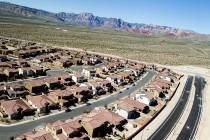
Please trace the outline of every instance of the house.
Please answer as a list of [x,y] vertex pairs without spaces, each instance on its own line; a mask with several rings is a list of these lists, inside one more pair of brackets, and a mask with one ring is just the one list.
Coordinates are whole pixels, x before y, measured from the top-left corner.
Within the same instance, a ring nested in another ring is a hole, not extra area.
[[0,86],[0,95],[5,94],[6,93],[5,84],[1,83]]
[[146,87],[147,91],[152,92],[154,92],[156,90],[157,93],[160,94],[161,94],[161,97],[165,92],[167,95],[169,88],[170,90],[170,86],[173,84],[169,81],[167,80],[160,79],[156,77],[156,79],[154,80]]
[[67,87],[66,90],[73,93],[74,94],[74,98],[75,96],[78,100],[78,102],[84,102],[89,101],[87,100],[92,98],[92,91],[88,88],[84,86],[80,87],[76,86],[70,86],[72,87]]
[[82,59],[83,64],[88,65],[94,65],[98,64],[102,62],[102,60],[99,56],[95,56],[90,54],[80,54]]
[[0,100],[4,99],[8,99],[7,92],[5,89],[5,88],[4,84],[0,84]]
[[71,139],[77,138],[79,139],[83,137],[83,138],[86,138],[82,136],[84,131],[81,124],[80,123],[80,119],[76,119],[74,120],[69,120],[63,121],[59,120],[51,123],[48,123],[46,126],[46,130],[51,133],[54,134],[52,135],[59,139],[63,138],[68,139],[73,138]]
[[31,69],[35,74],[35,76],[46,76],[46,71],[47,69],[42,68],[44,67],[32,66]]
[[50,62],[50,59],[48,55],[40,55],[35,57],[34,57],[32,61],[40,64],[40,63],[45,62]]
[[15,139],[18,140],[56,140],[50,133],[44,130],[37,130],[39,131],[34,130],[33,131],[25,133]]
[[74,63],[72,59],[65,59],[67,60],[62,60],[62,66],[65,68],[71,67]]
[[168,80],[160,78],[156,78],[154,82],[160,83],[166,86],[164,87],[166,88],[170,88],[171,85],[172,87],[172,82]]
[[135,119],[139,117],[140,116],[140,112],[133,107],[128,106],[125,104],[118,103],[120,104],[116,106],[116,110],[117,109],[115,113],[116,113],[123,117],[127,119]]
[[80,83],[87,82],[87,78],[86,78],[82,75],[80,73],[76,73],[72,75],[72,80],[76,83]]
[[156,99],[154,99],[156,98],[151,95],[153,93],[150,93],[143,91],[144,92],[136,93],[134,98],[133,99],[145,104],[149,106],[156,106],[158,103]]
[[22,82],[13,82],[6,85],[5,84],[5,88],[4,86],[5,90],[7,90],[7,93],[11,99],[12,98],[23,97],[23,98],[30,93],[28,91],[25,87],[24,82],[20,81]]
[[162,74],[159,76],[160,78],[161,79],[171,82],[174,80],[168,76]]
[[44,80],[42,79],[44,78],[39,78],[41,79],[34,79],[26,82],[25,87],[30,93],[40,94],[44,93],[48,91],[48,88]]
[[94,81],[89,81],[88,83],[82,84],[81,83],[80,88],[82,86],[86,86],[87,87],[92,91],[93,95],[102,95],[106,93],[105,89],[103,88],[100,82]]
[[10,68],[15,68],[15,69],[20,67],[20,66],[17,61],[8,61],[7,63],[12,67]]
[[127,98],[122,100],[116,105],[115,106],[116,110],[117,109],[116,113],[125,118],[130,119],[135,119],[140,116],[140,113],[138,112],[148,113],[149,111],[149,107],[145,104],[129,98]]
[[5,67],[4,72],[8,78],[13,80],[19,77],[19,70],[15,68],[6,68]]
[[5,62],[0,62],[0,68],[12,68],[12,67],[9,63]]
[[91,62],[90,57],[89,57],[82,55],[81,57],[82,61],[82,64],[87,65],[91,65]]
[[30,105],[32,105],[33,108],[36,108],[38,113],[48,113],[51,111],[49,110],[54,110],[59,108],[58,104],[56,103],[52,100],[46,95],[42,95],[32,96],[30,95],[26,97],[27,100]]
[[167,89],[170,89],[170,84],[167,83],[161,80],[156,80],[151,83],[152,84],[157,87],[158,87],[164,91],[167,91]]
[[57,75],[58,79],[59,81],[60,79],[61,84],[68,86],[71,86],[75,84],[75,83],[72,79],[71,75],[68,74],[70,73],[62,73]]
[[45,83],[49,89],[58,89],[62,87],[61,82],[57,76],[49,76],[44,78]]
[[113,91],[117,91],[116,90],[111,83],[112,82],[110,82],[107,80],[104,79],[99,81],[100,84],[106,92],[112,93]]
[[169,69],[167,68],[160,68],[157,70],[160,74],[160,75],[171,78],[172,81],[171,82],[175,81],[181,78],[182,76],[182,75],[175,73]]
[[50,132],[50,133],[54,135],[52,136],[55,136],[59,134],[62,134],[62,128],[61,127],[65,122],[61,120],[56,120],[58,121],[52,122],[47,124],[45,130],[46,128],[46,131]]
[[23,68],[18,68],[19,72],[19,76],[20,75],[26,78],[26,77],[30,77],[35,76],[35,72],[29,67],[21,67]]
[[120,83],[125,85],[133,82],[134,80],[135,75],[134,75],[132,71],[126,71],[125,69],[125,71],[117,73],[118,76],[119,74],[119,78],[120,76],[122,80],[123,79],[122,81],[124,82]]
[[98,68],[94,68],[96,69],[96,73],[102,77],[105,75],[108,75],[108,72],[106,71],[101,67],[96,67]]
[[30,65],[27,61],[23,59],[18,59],[20,60],[16,61],[17,65],[21,67],[30,67]]
[[82,117],[81,122],[81,124],[87,132],[89,136],[93,137],[102,137],[106,135],[108,133],[112,133],[114,129],[121,130],[122,130],[123,124],[124,126],[127,122],[128,121],[124,118],[113,112],[107,110],[103,108],[97,109],[99,108],[95,109],[88,114]]
[[133,65],[129,65],[127,69],[132,71],[133,72],[135,76],[139,76],[144,73],[142,72],[145,72],[146,66],[147,65],[141,64],[131,64]]
[[124,78],[121,76],[117,74],[111,74],[113,75],[109,75],[106,79],[107,80],[113,84],[120,85],[122,85],[124,82]]
[[8,48],[5,49],[0,48],[0,54],[5,55],[12,54],[14,52],[11,50],[6,49]]
[[15,56],[17,56],[22,59],[33,57],[35,57],[39,55],[46,54],[44,53],[49,53],[49,49],[43,48],[40,46],[37,47],[35,48],[36,47],[32,48],[33,47],[22,49],[17,49],[14,53]]
[[4,70],[0,68],[0,82],[7,81],[7,77],[8,79],[7,75],[2,71]]
[[83,59],[81,58],[76,58],[76,56],[73,60],[74,65],[83,65],[84,63],[83,64]]
[[116,70],[117,72],[118,66],[118,64],[114,63],[110,63],[108,64],[107,64],[103,66],[102,67],[105,72],[114,73]]
[[97,56],[90,57],[90,64],[95,65],[102,63],[102,59],[101,56],[97,55]]
[[17,100],[12,100],[2,101],[1,104],[2,114],[5,113],[8,117],[10,119],[21,119],[25,116],[34,115],[35,113],[35,109],[30,106],[27,102],[21,99],[15,99]]
[[74,98],[74,93],[70,91],[66,90],[54,90],[56,91],[51,91],[48,95],[48,97],[52,100],[57,103],[59,103],[60,106],[64,106],[68,107],[72,105],[73,105],[78,102],[78,100],[75,96]]
[[165,92],[168,90],[164,90],[159,86],[153,83],[151,83],[145,87],[145,91],[152,93],[154,96],[155,97],[165,98]]
[[96,70],[92,69],[83,69],[82,72],[83,75],[89,78],[94,77],[98,76],[97,75]]

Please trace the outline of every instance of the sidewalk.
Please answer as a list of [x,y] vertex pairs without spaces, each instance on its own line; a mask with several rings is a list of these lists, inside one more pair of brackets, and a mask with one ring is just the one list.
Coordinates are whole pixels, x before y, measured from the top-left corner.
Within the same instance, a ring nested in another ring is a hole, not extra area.
[[178,87],[177,91],[174,96],[171,100],[157,117],[148,125],[137,135],[132,139],[134,140],[143,140],[147,139],[154,133],[170,114],[173,109],[177,103],[182,93],[182,91],[185,85],[187,78],[187,76],[185,76],[181,79],[179,89]]

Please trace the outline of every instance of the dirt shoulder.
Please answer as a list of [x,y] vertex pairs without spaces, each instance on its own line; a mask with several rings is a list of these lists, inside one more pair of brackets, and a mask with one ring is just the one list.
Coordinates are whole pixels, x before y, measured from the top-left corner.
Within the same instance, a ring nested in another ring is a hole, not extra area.
[[192,75],[196,75],[204,77],[206,81],[206,84],[203,93],[203,104],[202,106],[203,108],[200,123],[198,128],[197,131],[195,139],[198,140],[205,140],[207,139],[209,135],[210,125],[210,121],[209,117],[210,111],[210,69],[203,68],[199,67],[189,66],[170,66],[170,68],[178,72],[187,73]]
[[203,108],[202,115],[199,127],[198,128],[197,134],[195,138],[195,139],[200,140],[205,140],[209,137],[210,123],[209,114],[210,116],[210,77],[206,77],[205,79],[207,83],[203,92]]

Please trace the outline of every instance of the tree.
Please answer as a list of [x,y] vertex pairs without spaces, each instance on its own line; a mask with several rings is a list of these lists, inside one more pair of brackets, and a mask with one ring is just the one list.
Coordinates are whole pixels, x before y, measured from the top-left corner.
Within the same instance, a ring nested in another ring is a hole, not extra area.
[[160,91],[159,96],[160,98],[164,98],[165,96],[165,94],[161,92]]
[[46,101],[45,106],[43,112],[46,114],[50,112],[49,105],[48,101],[47,103]]
[[18,118],[22,118],[23,117],[22,114],[23,108],[19,107],[17,110],[18,114]]

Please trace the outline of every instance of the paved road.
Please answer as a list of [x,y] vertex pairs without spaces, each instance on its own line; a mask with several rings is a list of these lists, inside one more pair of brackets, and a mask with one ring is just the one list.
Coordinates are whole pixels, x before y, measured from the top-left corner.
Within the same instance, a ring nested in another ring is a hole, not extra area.
[[120,98],[127,96],[136,90],[142,87],[152,79],[152,78],[155,74],[155,72],[149,71],[147,75],[137,82],[135,86],[133,86],[127,90],[124,90],[122,93],[118,94],[113,94],[112,96],[108,96],[107,98],[100,99],[88,106],[82,106],[67,113],[68,112],[63,112],[47,117],[46,116],[42,118],[37,120],[31,121],[21,124],[19,124],[11,126],[0,126],[0,140],[6,140],[10,138],[12,136],[20,135],[20,134],[25,132],[30,131],[38,126],[46,124],[46,123],[54,121],[60,119],[67,119],[73,117],[75,117],[81,115],[84,111],[88,109],[92,109],[98,106],[103,106],[107,104],[111,103],[119,99]]
[[197,127],[198,124],[201,116],[202,104],[202,91],[205,85],[204,78],[195,76],[195,81],[195,85],[194,83],[196,89],[195,90],[195,95],[193,105],[191,111],[187,120],[184,126],[177,139],[180,140],[189,140],[193,139],[196,133]]
[[179,100],[169,116],[168,116],[163,124],[147,139],[152,140],[164,140],[168,135],[171,131],[177,121],[182,113],[186,105],[192,85],[193,77],[191,76],[189,76],[186,83],[181,96]]

